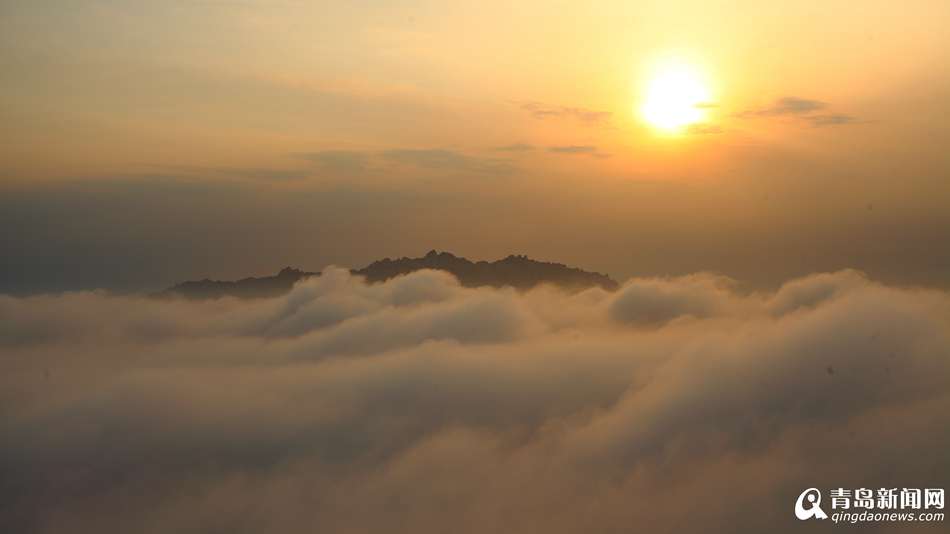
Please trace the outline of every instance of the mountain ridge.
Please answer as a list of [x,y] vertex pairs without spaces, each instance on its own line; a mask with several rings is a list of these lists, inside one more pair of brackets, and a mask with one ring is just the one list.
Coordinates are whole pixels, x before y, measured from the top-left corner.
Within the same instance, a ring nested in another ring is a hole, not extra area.
[[[472,261],[449,252],[432,250],[424,256],[416,258],[403,257],[397,259],[385,258],[375,261],[360,269],[350,269],[351,274],[364,277],[369,283],[377,283],[422,269],[442,270],[453,274],[464,287],[513,287],[519,290],[526,290],[542,284],[550,284],[571,290],[599,287],[608,290],[616,289],[619,285],[607,275],[588,271],[558,263],[533,260],[524,255],[511,255],[495,261]],[[155,294],[160,297],[171,297],[178,296],[193,299],[207,299],[231,296],[242,298],[262,298],[278,296],[286,293],[300,280],[322,274],[318,272],[303,271],[292,267],[285,267],[275,275],[266,277],[249,277],[233,281],[223,281],[207,279],[182,282]]]

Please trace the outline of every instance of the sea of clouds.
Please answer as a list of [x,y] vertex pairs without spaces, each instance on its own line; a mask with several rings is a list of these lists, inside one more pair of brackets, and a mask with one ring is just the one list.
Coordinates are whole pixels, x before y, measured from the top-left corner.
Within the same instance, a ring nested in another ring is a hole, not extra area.
[[[792,507],[804,488],[950,487],[950,294],[936,290],[886,287],[854,271],[819,274],[788,282],[772,293],[745,293],[728,279],[704,274],[678,278],[629,280],[618,292],[463,288],[449,274],[424,270],[373,286],[333,267],[275,299],[198,301],[130,297],[88,292],[18,298],[0,296],[0,531],[15,533],[262,533],[327,533],[824,532],[847,526],[795,520]],[[924,524],[863,524],[860,531],[925,532]]]

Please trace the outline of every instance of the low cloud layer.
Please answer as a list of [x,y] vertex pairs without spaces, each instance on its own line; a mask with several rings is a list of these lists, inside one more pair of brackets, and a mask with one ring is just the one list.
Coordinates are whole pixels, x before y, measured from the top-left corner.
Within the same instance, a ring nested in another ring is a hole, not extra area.
[[[330,269],[281,298],[255,301],[172,301],[82,293],[22,298],[0,297],[0,415],[0,530],[7,532],[632,532],[752,532],[833,531],[830,523],[799,524],[791,512],[795,499],[805,487],[947,487],[950,453],[950,293],[882,286],[853,271],[820,274],[788,282],[772,294],[745,294],[729,279],[703,274],[679,278],[630,280],[615,294],[595,289],[569,295],[548,287],[529,291],[461,288],[447,273],[423,271],[372,286],[340,269]],[[874,524],[861,531],[901,532],[900,524]]]

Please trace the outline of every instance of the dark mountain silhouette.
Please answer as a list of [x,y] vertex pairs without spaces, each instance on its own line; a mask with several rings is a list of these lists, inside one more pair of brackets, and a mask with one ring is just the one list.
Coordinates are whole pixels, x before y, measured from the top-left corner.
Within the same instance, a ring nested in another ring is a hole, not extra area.
[[156,296],[183,296],[187,298],[200,299],[218,298],[228,296],[233,296],[243,298],[255,298],[279,296],[288,292],[298,280],[311,276],[319,275],[321,273],[306,272],[290,267],[286,267],[273,276],[256,278],[250,277],[234,281],[221,281],[206,279],[198,281],[185,281],[156,294]]
[[491,262],[482,261],[474,262],[447,252],[437,252],[433,250],[421,258],[403,258],[392,260],[388,258],[377,261],[364,268],[352,272],[365,277],[370,282],[384,281],[399,275],[422,269],[435,269],[449,272],[456,276],[462,285],[469,287],[487,286],[500,287],[509,286],[519,289],[528,289],[543,283],[548,283],[571,289],[580,289],[595,286],[611,289],[617,288],[617,283],[605,275],[566,266],[558,263],[542,262],[530,259],[523,255],[511,255],[503,259]]
[[[503,259],[491,262],[482,261],[474,262],[447,252],[437,252],[433,250],[423,257],[417,258],[381,259],[363,268],[350,271],[356,275],[363,276],[370,283],[380,282],[421,269],[433,269],[446,271],[452,274],[466,287],[477,287],[481,286],[504,287],[508,286],[523,290],[546,283],[572,290],[577,290],[596,286],[609,290],[617,289],[618,284],[607,275],[586,271],[556,263],[536,261],[521,255],[511,255]],[[297,281],[321,273],[307,272],[287,267],[274,276],[227,281],[205,280],[183,282],[161,292],[156,296],[180,296],[196,299],[204,299],[231,296],[243,298],[256,298],[277,296],[288,292]]]

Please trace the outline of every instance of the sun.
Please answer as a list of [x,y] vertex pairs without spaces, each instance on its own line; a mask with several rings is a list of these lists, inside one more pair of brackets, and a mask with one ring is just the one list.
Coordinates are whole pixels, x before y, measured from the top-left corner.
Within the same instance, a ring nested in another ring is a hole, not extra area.
[[676,132],[689,125],[705,121],[711,94],[698,69],[688,63],[670,60],[659,65],[649,78],[640,110],[641,115],[645,121],[657,129],[667,132]]

